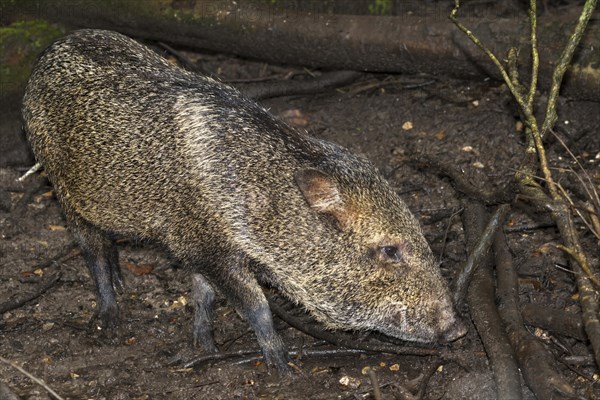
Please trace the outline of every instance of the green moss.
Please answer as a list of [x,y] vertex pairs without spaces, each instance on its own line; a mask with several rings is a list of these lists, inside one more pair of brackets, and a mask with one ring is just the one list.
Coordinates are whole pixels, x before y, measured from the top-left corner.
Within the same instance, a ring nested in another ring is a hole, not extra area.
[[31,20],[29,21],[21,21],[15,22],[8,26],[0,27],[0,95],[5,96],[23,89],[27,81],[32,67],[40,52],[54,40],[64,34],[64,29],[42,20]]

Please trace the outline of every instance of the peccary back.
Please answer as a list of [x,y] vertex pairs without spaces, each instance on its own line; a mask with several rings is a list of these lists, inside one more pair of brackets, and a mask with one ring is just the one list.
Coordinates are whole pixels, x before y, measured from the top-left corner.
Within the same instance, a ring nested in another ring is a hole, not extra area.
[[34,152],[48,174],[72,231],[80,245],[98,289],[98,317],[108,326],[119,318],[114,288],[121,285],[114,234],[158,241],[194,273],[195,341],[214,352],[211,311],[215,288],[219,289],[254,329],[267,361],[285,369],[286,352],[272,325],[271,314],[259,283],[271,284],[327,326],[336,329],[376,330],[398,338],[417,341],[454,340],[466,331],[455,313],[446,287],[417,221],[370,161],[335,144],[312,138],[284,124],[234,89],[209,78],[184,71],[138,43],[118,33],[98,30],[79,30],[56,42],[44,52],[34,69],[24,97],[23,112],[25,127]]

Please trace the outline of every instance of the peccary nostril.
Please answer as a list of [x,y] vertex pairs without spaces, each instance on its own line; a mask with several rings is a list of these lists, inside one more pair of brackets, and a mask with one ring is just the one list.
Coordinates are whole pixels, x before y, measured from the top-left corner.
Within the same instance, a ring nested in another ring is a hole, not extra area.
[[454,323],[450,325],[443,331],[441,333],[438,339],[440,343],[448,343],[458,339],[462,337],[467,333],[468,329],[467,325],[461,319],[457,319]]

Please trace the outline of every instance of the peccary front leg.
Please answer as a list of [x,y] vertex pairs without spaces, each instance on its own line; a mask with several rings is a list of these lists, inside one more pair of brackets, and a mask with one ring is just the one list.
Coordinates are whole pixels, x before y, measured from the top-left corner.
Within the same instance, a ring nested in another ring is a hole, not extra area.
[[119,318],[119,308],[116,299],[115,291],[122,291],[123,285],[122,276],[118,261],[118,252],[113,240],[104,232],[81,220],[75,220],[70,222],[70,227],[79,245],[92,277],[95,284],[97,295],[97,309],[94,317],[99,319],[102,327],[112,328],[117,325]]
[[288,372],[290,369],[288,364],[289,358],[283,342],[279,335],[275,332],[271,310],[261,289],[260,296],[260,300],[252,303],[245,304],[237,308],[238,313],[249,322],[255,333],[267,365],[276,367],[279,371]]
[[248,267],[249,260],[242,254],[234,254],[226,259],[225,264],[211,270],[207,276],[216,286],[220,288],[230,304],[235,308],[239,315],[247,321],[255,333],[267,365],[276,367],[280,371],[285,372],[289,371],[287,351],[282,340],[275,330],[271,311],[267,300],[255,276]]
[[193,330],[193,334],[194,346],[200,346],[209,352],[217,352],[218,350],[215,344],[213,333],[213,315],[215,294],[214,290],[208,281],[200,274],[193,274],[192,279],[192,294],[195,310]]

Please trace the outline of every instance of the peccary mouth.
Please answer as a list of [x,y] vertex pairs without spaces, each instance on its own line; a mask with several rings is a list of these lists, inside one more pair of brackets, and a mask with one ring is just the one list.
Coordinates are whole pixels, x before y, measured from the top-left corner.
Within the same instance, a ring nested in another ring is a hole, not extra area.
[[453,323],[449,325],[446,329],[442,331],[438,337],[438,343],[447,343],[452,342],[466,335],[468,328],[464,321],[460,319],[456,319]]
[[403,340],[421,343],[435,343],[446,344],[454,341],[466,335],[468,328],[464,321],[454,313],[445,311],[441,313],[435,318],[427,318],[427,320],[412,320],[403,312],[397,312],[392,324],[388,324],[385,328],[379,327],[379,331],[387,335]]

